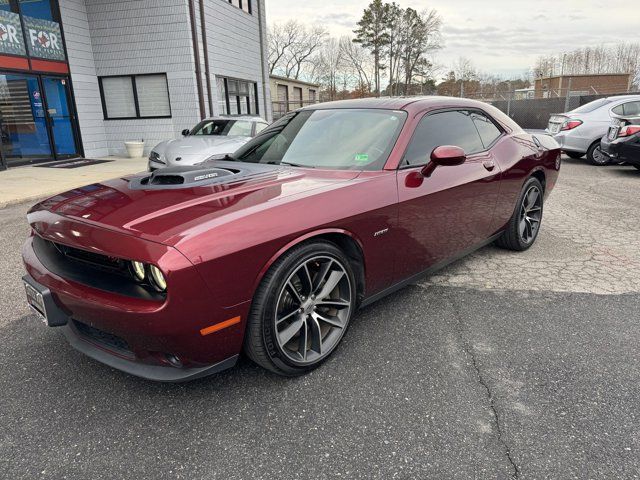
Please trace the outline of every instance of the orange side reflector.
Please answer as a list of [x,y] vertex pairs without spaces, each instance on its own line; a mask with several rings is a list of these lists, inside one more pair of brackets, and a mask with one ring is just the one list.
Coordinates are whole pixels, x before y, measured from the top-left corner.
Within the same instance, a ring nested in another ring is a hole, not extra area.
[[204,336],[209,335],[229,327],[237,324],[241,322],[241,318],[242,317],[238,316],[209,327],[200,330],[201,335]]

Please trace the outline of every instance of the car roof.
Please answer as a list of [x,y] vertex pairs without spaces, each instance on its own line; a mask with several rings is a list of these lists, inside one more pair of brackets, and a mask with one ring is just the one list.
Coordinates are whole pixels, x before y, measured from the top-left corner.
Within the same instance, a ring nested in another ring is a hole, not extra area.
[[438,107],[453,107],[486,108],[488,104],[475,100],[456,97],[436,96],[420,96],[418,97],[386,97],[372,98],[354,99],[335,101],[311,105],[304,108],[302,110],[348,109],[378,109],[401,110],[421,110]]
[[628,100],[640,100],[640,95],[618,95],[614,96],[606,97],[608,101],[609,100],[613,102],[614,101],[618,101],[623,100],[621,101]]
[[257,116],[243,115],[241,116],[217,116],[205,118],[203,121],[226,120],[240,120],[249,121],[262,122],[267,123],[265,120]]

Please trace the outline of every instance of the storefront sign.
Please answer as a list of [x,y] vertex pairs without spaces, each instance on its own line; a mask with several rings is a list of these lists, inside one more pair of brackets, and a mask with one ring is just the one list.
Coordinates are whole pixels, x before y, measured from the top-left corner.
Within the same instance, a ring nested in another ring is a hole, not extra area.
[[44,59],[66,61],[63,47],[60,27],[58,23],[46,20],[23,16],[26,37],[30,56]]
[[26,55],[25,47],[22,34],[20,19],[18,14],[2,10],[0,13],[0,53],[18,55]]

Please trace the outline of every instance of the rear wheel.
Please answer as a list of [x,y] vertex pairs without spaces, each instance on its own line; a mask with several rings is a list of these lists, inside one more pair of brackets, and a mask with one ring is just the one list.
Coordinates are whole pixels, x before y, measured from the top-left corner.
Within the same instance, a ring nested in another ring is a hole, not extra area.
[[303,374],[315,368],[328,358],[340,342],[345,333],[356,306],[356,282],[349,260],[341,250],[331,243],[322,241],[304,244],[284,254],[267,272],[256,293],[247,325],[244,347],[246,354],[257,364],[280,375],[292,376]]
[[501,237],[496,241],[496,245],[506,249],[517,251],[524,251],[531,247],[536,241],[540,228],[542,219],[544,202],[543,188],[540,182],[537,178],[532,177],[527,180],[522,190],[514,213]]
[[573,159],[578,159],[582,158],[585,154],[586,153],[575,152],[565,151],[564,153],[569,157]]
[[610,159],[608,155],[601,150],[600,140],[592,144],[589,148],[587,152],[587,160],[592,164],[598,166],[602,166],[606,165],[610,163]]

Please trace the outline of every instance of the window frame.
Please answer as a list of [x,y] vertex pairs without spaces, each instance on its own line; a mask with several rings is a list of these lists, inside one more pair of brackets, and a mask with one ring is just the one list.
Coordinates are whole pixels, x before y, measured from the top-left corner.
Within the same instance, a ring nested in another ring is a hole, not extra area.
[[[238,2],[238,6],[234,5],[233,0],[226,0],[230,5],[250,15],[253,15],[253,9],[252,0],[237,0]],[[244,6],[246,1],[246,5],[247,9],[245,10]]]
[[[406,155],[409,148],[417,133],[418,127],[420,124],[426,117],[431,115],[453,111],[458,111],[479,112],[488,118],[496,127],[500,131],[501,135],[496,138],[489,146],[481,150],[471,153],[466,154],[467,157],[473,157],[487,152],[493,148],[506,134],[505,129],[489,114],[480,108],[474,107],[452,107],[448,108],[441,108],[425,112],[417,122],[416,126],[403,153],[397,169],[402,170],[413,168],[422,168],[428,164],[430,160],[428,160],[422,164],[406,164]],[[485,146],[481,136],[471,118],[470,119],[477,133],[481,144]]]
[[[258,83],[254,81],[233,77],[229,77],[214,74],[217,82],[218,79],[223,79],[225,99],[227,113],[217,113],[221,116],[230,117],[245,117],[260,116],[260,102],[258,92]],[[241,113],[241,105],[243,97],[246,97],[247,113]],[[240,83],[244,83],[248,85],[248,89],[246,94],[240,94]],[[230,82],[236,82],[238,86],[232,95],[229,85]],[[254,108],[255,112],[251,113],[251,98],[253,93],[254,99]],[[236,108],[238,113],[231,113],[231,107],[233,104]],[[222,100],[217,99],[219,103]]]
[[[159,119],[163,119],[172,118],[172,109],[171,96],[168,83],[168,78],[166,72],[161,72],[157,73],[134,74],[124,75],[113,75],[99,76],[98,81],[104,120],[114,121],[121,120],[136,120]],[[164,76],[167,87],[167,94],[169,109],[169,114],[167,115],[141,116],[136,81],[136,77],[147,77],[150,76]],[[103,79],[108,79],[111,78],[130,78],[133,91],[134,105],[136,113],[136,116],[132,117],[109,117],[106,105],[106,100],[103,85]]]

